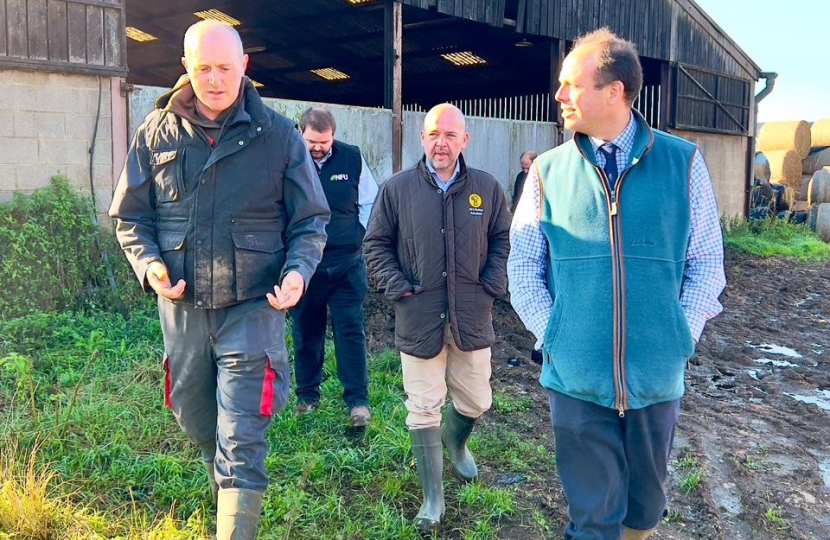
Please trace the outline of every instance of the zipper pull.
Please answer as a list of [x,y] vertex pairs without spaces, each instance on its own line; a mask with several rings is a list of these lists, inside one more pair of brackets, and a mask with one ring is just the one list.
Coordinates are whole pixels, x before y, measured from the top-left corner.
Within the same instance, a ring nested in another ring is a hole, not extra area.
[[625,411],[623,407],[621,405],[618,410],[619,412],[619,416],[620,418],[624,418],[625,416]]
[[615,190],[611,190],[610,192],[611,206],[611,216],[616,216],[618,211],[617,206],[616,195]]

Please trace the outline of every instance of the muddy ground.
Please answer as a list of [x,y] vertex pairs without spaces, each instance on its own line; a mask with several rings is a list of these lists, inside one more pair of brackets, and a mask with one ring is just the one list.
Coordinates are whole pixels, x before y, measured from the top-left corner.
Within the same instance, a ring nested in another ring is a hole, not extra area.
[[[670,514],[652,538],[682,540],[830,539],[830,264],[799,264],[785,259],[763,259],[728,251],[727,268],[728,285],[721,298],[725,311],[708,324],[687,372],[687,393],[683,401],[670,478]],[[480,437],[488,435],[500,424],[555,451],[546,396],[538,384],[539,366],[529,361],[533,339],[506,301],[497,300],[493,313],[498,341],[493,350],[493,391],[532,396],[534,405],[521,415],[507,415],[492,411],[486,415]],[[566,502],[554,468],[541,463],[538,473],[549,481],[530,481],[480,463],[485,483],[520,482],[519,501],[526,510],[505,520],[498,537],[518,540],[539,539],[541,534],[530,514],[537,509],[557,535],[566,520]],[[371,294],[367,301],[367,327],[370,347],[375,350],[393,346],[388,304],[379,294]],[[518,368],[507,364],[510,357],[521,358]],[[694,474],[703,473],[695,483]]]

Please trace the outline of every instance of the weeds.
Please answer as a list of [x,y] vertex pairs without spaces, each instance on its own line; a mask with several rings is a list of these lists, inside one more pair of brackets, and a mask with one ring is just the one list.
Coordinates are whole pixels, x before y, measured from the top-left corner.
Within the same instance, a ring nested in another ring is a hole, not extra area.
[[729,248],[764,257],[778,256],[793,257],[805,262],[818,262],[830,260],[830,245],[823,242],[805,226],[792,224],[779,220],[767,220],[759,224],[753,223],[742,218],[724,219],[723,225],[725,232],[725,245]]

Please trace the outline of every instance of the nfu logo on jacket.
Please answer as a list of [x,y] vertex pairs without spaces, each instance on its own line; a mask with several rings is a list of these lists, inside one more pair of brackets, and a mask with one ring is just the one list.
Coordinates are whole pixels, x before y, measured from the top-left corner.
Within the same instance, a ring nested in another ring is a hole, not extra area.
[[330,177],[330,181],[334,182],[341,181],[348,181],[349,177],[350,176],[346,173],[342,173],[338,174],[335,174]]
[[481,208],[483,201],[480,195],[474,193],[469,196],[470,214],[474,216],[481,216],[484,214],[484,210],[485,209]]

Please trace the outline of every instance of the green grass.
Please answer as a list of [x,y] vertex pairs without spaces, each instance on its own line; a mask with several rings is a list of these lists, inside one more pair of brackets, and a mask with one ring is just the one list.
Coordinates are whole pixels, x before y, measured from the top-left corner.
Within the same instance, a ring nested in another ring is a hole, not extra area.
[[763,257],[781,256],[795,258],[805,262],[820,262],[830,260],[830,244],[824,243],[804,225],[796,225],[777,220],[768,220],[757,225],[740,218],[724,220],[725,240],[725,247]]
[[[36,496],[24,506],[45,518],[38,523],[42,534],[34,535],[21,528],[25,519],[0,521],[1,539],[72,538],[183,540],[209,538],[215,522],[199,454],[182,433],[163,404],[161,332],[152,306],[144,304],[126,317],[115,313],[35,313],[0,323],[0,449],[15,448],[15,454],[5,453],[0,461],[0,489],[16,489]],[[271,450],[266,462],[271,482],[265,496],[260,539],[420,539],[411,521],[420,503],[421,494],[406,428],[399,356],[390,350],[370,359],[370,394],[374,421],[363,431],[351,430],[329,350],[321,406],[314,414],[301,417],[293,415],[294,398],[275,419],[267,435]],[[532,509],[521,508],[518,487],[499,487],[480,482],[461,484],[450,472],[446,460],[445,483],[448,510],[441,532],[445,537],[481,540],[497,538],[506,520]],[[528,439],[500,424],[495,427],[484,425],[474,433],[469,443],[480,463],[499,473],[535,475],[541,461],[552,471],[554,455],[536,440]],[[526,410],[530,401],[497,393],[497,409],[503,412]],[[545,537],[548,525],[540,516],[529,526]],[[40,491],[30,488],[37,479]],[[34,455],[29,472],[27,458]]]

